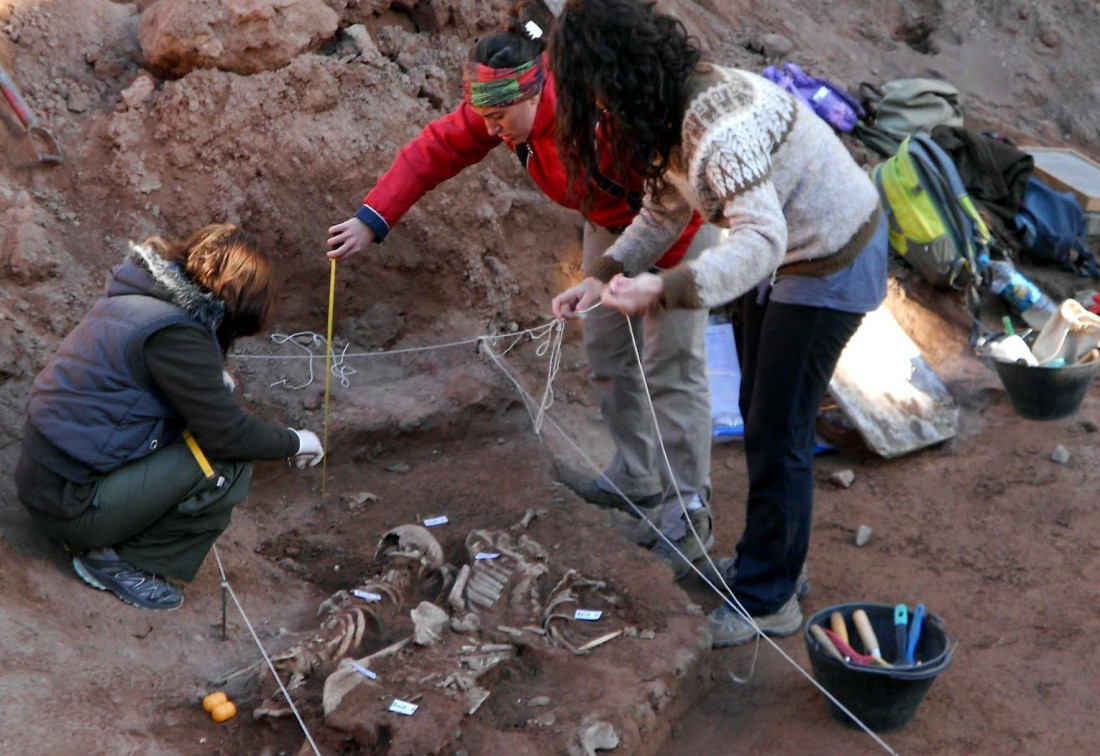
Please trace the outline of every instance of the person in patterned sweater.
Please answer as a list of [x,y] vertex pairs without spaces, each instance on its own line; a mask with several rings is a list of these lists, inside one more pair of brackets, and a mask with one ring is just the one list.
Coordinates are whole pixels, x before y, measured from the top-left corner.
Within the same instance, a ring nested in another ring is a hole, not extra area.
[[[744,334],[740,404],[745,423],[745,447],[749,478],[745,527],[734,557],[718,560],[703,573],[716,582],[720,573],[748,617],[729,600],[709,616],[715,646],[735,645],[754,638],[757,630],[777,636],[797,632],[803,620],[798,600],[809,587],[802,572],[809,545],[813,496],[814,419],[840,354],[864,316],[886,298],[887,234],[876,188],[828,125],[798,100],[759,75],[706,62],[680,22],[637,0],[568,0],[551,41],[551,67],[558,85],[560,150],[570,176],[580,176],[598,159],[592,148],[594,123],[607,122],[614,167],[636,171],[647,179],[642,212],[587,272],[602,286],[587,281],[560,294],[553,301],[555,314],[565,315],[599,301],[628,315],[685,308],[710,308],[742,296]],[[646,273],[694,211],[726,230],[725,238],[696,257],[656,274]]]
[[[585,218],[583,240],[585,266],[594,265],[636,216],[641,202],[642,179],[619,183],[611,177],[624,176],[594,164],[585,170],[591,181],[570,180],[558,155],[555,137],[556,88],[544,52],[546,34],[555,20],[542,2],[517,3],[505,28],[477,42],[464,69],[465,98],[456,110],[426,126],[420,135],[401,149],[390,168],[379,178],[355,216],[330,228],[328,257],[346,261],[383,239],[415,202],[441,183],[482,160],[502,143],[514,152],[537,185],[554,203],[581,211]],[[584,342],[599,406],[617,451],[605,473],[594,478],[563,470],[563,481],[588,502],[637,514],[621,497],[619,491],[644,510],[652,512],[681,492],[692,512],[693,525],[706,533],[702,541],[685,540],[686,522],[677,520],[662,526],[663,533],[697,558],[712,543],[710,510],[710,406],[704,344],[706,311],[654,311],[631,320],[642,354],[661,435],[665,439],[672,475],[660,456],[654,426],[632,348],[627,320],[615,310],[600,308],[587,314],[584,325]],[[717,239],[718,228],[702,225],[700,217],[691,211],[664,250],[643,269],[667,270],[683,259],[691,259]],[[673,564],[667,543],[656,541],[655,552]]]

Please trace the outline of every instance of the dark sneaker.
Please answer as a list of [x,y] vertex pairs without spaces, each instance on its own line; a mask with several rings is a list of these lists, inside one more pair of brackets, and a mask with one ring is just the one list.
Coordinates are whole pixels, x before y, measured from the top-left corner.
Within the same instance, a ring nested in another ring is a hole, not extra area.
[[167,581],[163,578],[144,571],[119,559],[100,558],[92,557],[87,554],[81,554],[73,557],[73,566],[78,575],[88,584],[100,590],[109,590],[125,603],[144,609],[157,610],[174,610],[182,605],[184,598],[183,589]]
[[[586,501],[600,507],[620,510],[637,517],[638,515],[622,496],[615,492],[606,490],[599,486],[596,479],[581,479],[577,476],[562,474],[561,481],[579,496]],[[651,509],[660,505],[663,499],[659,492],[654,494],[630,498],[638,509]]]
[[753,617],[756,627],[751,624],[735,610],[724,604],[707,616],[712,632],[712,646],[718,648],[739,645],[754,639],[757,634],[757,626],[762,634],[773,636],[787,636],[795,633],[801,628],[803,617],[796,595],[792,595],[774,614]]
[[[735,574],[734,565],[736,557],[727,557],[713,560],[713,567],[709,561],[699,568],[703,576],[721,590],[723,580],[728,584],[732,582]],[[796,581],[794,595],[800,600],[805,599],[810,592],[811,588],[806,565],[804,564]],[[721,581],[716,573],[715,568],[723,575]]]
[[659,539],[652,549],[653,554],[668,564],[673,571],[676,580],[680,580],[692,573],[691,564],[703,557],[714,544],[713,524],[709,508],[704,507],[688,513],[696,532],[694,534],[690,527],[683,537],[674,542],[675,549],[664,539]]

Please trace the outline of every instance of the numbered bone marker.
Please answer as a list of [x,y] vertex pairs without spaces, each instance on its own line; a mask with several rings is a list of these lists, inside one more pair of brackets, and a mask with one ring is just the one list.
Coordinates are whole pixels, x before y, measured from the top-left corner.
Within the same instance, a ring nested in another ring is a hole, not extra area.
[[412,716],[418,708],[418,705],[407,702],[400,699],[396,699],[390,704],[389,711],[407,716]]

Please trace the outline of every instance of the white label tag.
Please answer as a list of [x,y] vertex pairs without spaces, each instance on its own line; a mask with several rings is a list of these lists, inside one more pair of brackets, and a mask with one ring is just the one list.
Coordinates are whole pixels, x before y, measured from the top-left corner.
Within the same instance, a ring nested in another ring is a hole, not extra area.
[[818,90],[815,91],[810,100],[815,103],[818,103],[831,93],[828,88],[822,85]]
[[351,594],[363,600],[370,602],[379,602],[384,598],[379,594],[369,592],[358,589],[352,589]]
[[424,520],[423,525],[426,527],[431,527],[445,524],[449,521],[447,516],[440,516]]
[[352,666],[355,670],[369,679],[373,680],[377,679],[377,674],[370,670],[358,664],[353,662]]
[[418,705],[407,702],[400,699],[394,699],[389,708],[389,711],[407,716],[412,716],[418,708]]
[[596,621],[600,619],[603,613],[602,610],[592,610],[576,609],[574,617],[575,620],[590,621]]
[[476,560],[491,560],[499,558],[502,554],[495,552],[478,552],[475,557]]

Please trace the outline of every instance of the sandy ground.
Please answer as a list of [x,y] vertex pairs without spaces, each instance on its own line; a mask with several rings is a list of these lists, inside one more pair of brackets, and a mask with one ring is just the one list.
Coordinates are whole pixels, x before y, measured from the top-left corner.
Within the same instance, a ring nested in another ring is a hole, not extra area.
[[[246,75],[206,68],[172,79],[146,61],[137,37],[144,3],[0,1],[0,60],[67,153],[62,167],[31,166],[14,120],[5,114],[5,169],[0,180],[0,470],[13,468],[30,378],[87,306],[127,241],[152,233],[183,234],[213,219],[243,223],[274,249],[285,284],[274,331],[323,331],[329,269],[319,255],[327,226],[349,216],[398,146],[458,101],[457,65],[472,38],[491,28],[504,2],[448,0],[409,10],[414,2],[329,2],[340,18],[336,35],[277,69]],[[260,464],[254,490],[218,546],[232,583],[265,646],[280,651],[313,631],[318,603],[362,576],[385,529],[443,512],[454,522],[440,535],[449,558],[457,561],[468,529],[509,527],[530,507],[549,510],[531,529],[556,562],[609,580],[627,601],[621,619],[655,632],[653,640],[622,638],[578,659],[532,645],[531,662],[508,667],[490,704],[438,736],[431,746],[402,749],[399,728],[372,745],[321,723],[315,687],[305,694],[306,721],[326,753],[563,753],[597,713],[616,725],[623,753],[872,753],[882,750],[869,737],[830,720],[819,693],[771,648],[763,645],[747,685],[755,649],[698,650],[702,615],[719,601],[693,578],[677,587],[662,566],[616,534],[607,515],[573,498],[554,479],[554,462],[583,463],[550,428],[537,440],[514,389],[472,345],[422,355],[354,360],[350,386],[334,388],[328,495],[320,500],[320,475]],[[995,374],[968,353],[959,301],[925,288],[896,269],[890,308],[946,382],[962,411],[956,439],[890,462],[851,448],[820,457],[807,612],[847,601],[922,602],[941,617],[960,650],[906,730],[883,737],[898,753],[1090,753],[1100,746],[1093,704],[1098,560],[1096,548],[1100,401],[1095,385],[1075,418],[1045,424],[1014,414]],[[164,616],[132,610],[78,582],[60,549],[32,531],[6,475],[0,479],[0,739],[5,753],[98,754],[294,754],[304,743],[294,720],[252,720],[262,692],[254,674],[226,682],[243,713],[224,726],[210,722],[197,703],[226,674],[257,662],[258,649],[231,603],[222,640],[222,594],[214,560],[205,563],[182,610]],[[803,67],[849,84],[914,75],[946,76],[962,90],[970,125],[1100,157],[1100,94],[1095,7],[1071,0],[1030,3],[837,2],[825,5],[666,1],[721,60],[760,69],[766,33],[782,35]],[[424,199],[371,257],[341,268],[337,288],[337,344],[359,352],[437,344],[541,325],[550,296],[578,274],[579,218],[547,205],[511,156],[502,151]],[[236,359],[243,400],[264,418],[321,430],[320,384],[289,391],[309,378],[303,362]],[[600,463],[610,452],[593,404],[577,329],[568,330],[553,416]],[[737,443],[713,449],[717,554],[728,555],[740,534],[746,473]],[[506,358],[529,391],[540,391],[546,367],[526,342]],[[1067,295],[1083,283],[1050,272],[1027,269],[1053,293]],[[240,346],[246,353],[284,356],[297,351],[256,338]],[[798,635],[778,642],[801,667],[808,666],[804,643]],[[848,468],[856,477],[849,490],[827,483],[828,474]],[[379,501],[351,509],[344,497],[367,490]],[[522,703],[541,694],[552,700],[533,718]],[[863,549],[853,545],[860,524],[875,531]],[[1059,443],[1071,453],[1067,465],[1049,461]],[[346,31],[363,22],[373,48]]]

